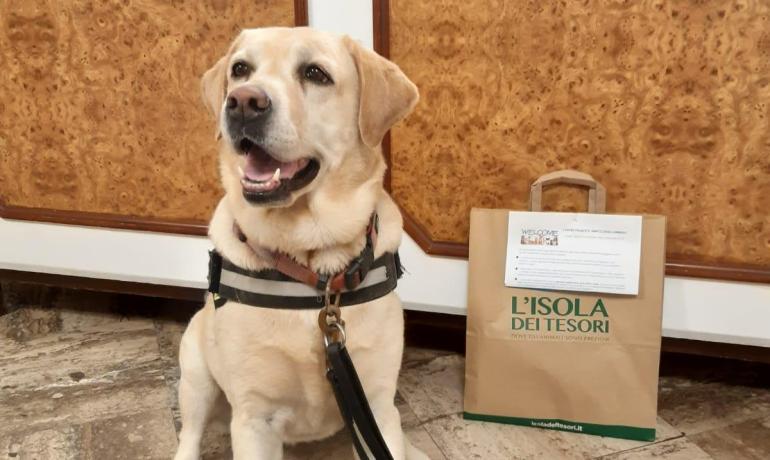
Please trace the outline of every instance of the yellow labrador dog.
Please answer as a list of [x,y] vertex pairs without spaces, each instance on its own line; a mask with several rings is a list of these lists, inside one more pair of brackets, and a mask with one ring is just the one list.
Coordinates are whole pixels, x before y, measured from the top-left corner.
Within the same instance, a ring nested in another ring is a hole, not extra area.
[[[203,77],[204,100],[217,118],[220,141],[220,170],[225,193],[214,214],[208,232],[221,257],[244,270],[256,271],[271,267],[271,254],[280,253],[319,274],[339,274],[363,249],[370,217],[376,212],[380,223],[373,257],[398,249],[403,223],[398,209],[382,186],[386,167],[380,145],[386,131],[411,111],[419,99],[417,89],[396,65],[347,38],[305,28],[265,28],[242,31],[228,51]],[[204,426],[215,401],[222,391],[232,407],[231,436],[235,460],[280,459],[283,455],[283,445],[326,438],[344,427],[329,383],[325,377],[325,357],[317,310],[262,308],[231,301],[216,309],[211,295],[204,308],[194,316],[183,337],[180,350],[181,378],[179,389],[182,425],[176,460],[197,459]],[[403,309],[394,291],[375,300],[341,308],[347,331],[347,345],[380,429],[394,459],[428,458],[404,437],[394,399],[403,348]]]

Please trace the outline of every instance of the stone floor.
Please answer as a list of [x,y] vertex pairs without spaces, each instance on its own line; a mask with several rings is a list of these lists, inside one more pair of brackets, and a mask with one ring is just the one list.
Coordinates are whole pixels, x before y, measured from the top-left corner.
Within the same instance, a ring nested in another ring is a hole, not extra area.
[[[0,459],[169,459],[174,453],[179,423],[176,396],[178,373],[176,352],[187,314],[169,314],[167,303],[138,298],[71,291],[58,291],[53,295],[38,297],[27,306],[10,308],[0,319]],[[660,386],[658,439],[647,443],[504,425],[463,421],[461,415],[464,358],[457,354],[409,347],[405,354],[397,401],[407,435],[433,459],[595,458],[610,459],[770,459],[770,374],[767,367],[736,362],[668,355],[664,356]],[[350,441],[342,433],[327,441],[291,447],[285,457],[292,459],[351,459]],[[230,458],[225,404],[220,419],[213,422],[207,433],[204,459]],[[5,299],[7,304],[19,303],[17,299]]]

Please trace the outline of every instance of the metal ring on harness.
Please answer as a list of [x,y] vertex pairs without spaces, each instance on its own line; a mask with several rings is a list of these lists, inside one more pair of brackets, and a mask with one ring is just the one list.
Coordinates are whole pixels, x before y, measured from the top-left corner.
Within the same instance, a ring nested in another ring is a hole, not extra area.
[[341,297],[341,292],[336,292],[333,302],[330,282],[327,282],[324,294],[324,306],[319,313],[319,324],[324,340],[325,348],[331,343],[339,342],[344,346],[346,340],[344,326],[344,321],[341,316],[341,311],[339,306]]
[[[339,333],[341,339],[336,342],[341,343],[341,346],[344,347],[346,342],[346,333],[343,325],[337,322],[328,323],[328,327],[327,331],[331,330],[332,328],[336,328]],[[326,349],[332,342],[332,338],[331,334],[324,333],[324,345]]]
[[332,312],[335,316],[339,317],[339,307],[341,296],[341,292],[336,292],[336,295],[334,303],[331,302],[331,285],[330,287],[331,282],[330,281],[326,283],[326,288],[324,294],[324,299],[325,309],[329,310],[329,307],[333,307],[332,310],[337,310]]

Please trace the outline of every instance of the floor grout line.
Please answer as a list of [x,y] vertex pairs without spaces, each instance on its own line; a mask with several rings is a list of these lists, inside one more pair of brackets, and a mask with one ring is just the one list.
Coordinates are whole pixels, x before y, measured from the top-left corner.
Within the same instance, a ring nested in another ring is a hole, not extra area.
[[[401,397],[408,408],[418,420],[418,424],[403,430],[419,428],[423,429],[430,439],[433,444],[443,456],[445,460],[450,460],[451,458],[438,442],[436,440],[426,426],[428,424],[438,420],[456,415],[459,415],[463,412],[458,412],[441,415],[422,420],[417,414],[407,399],[402,392]],[[427,362],[431,361],[436,358],[432,358],[424,361]],[[397,393],[402,390],[397,389]],[[403,370],[403,363],[402,368]]]
[[451,417],[456,415],[460,415],[463,413],[461,412],[454,412],[452,413],[444,414],[428,418],[428,419],[424,420],[420,420],[420,423],[415,427],[421,427],[429,423],[445,418]]
[[442,447],[440,443],[436,441],[431,433],[427,428],[423,427],[422,427],[425,431],[428,436],[435,446],[443,456],[445,460],[451,460],[451,458],[447,453]]
[[435,446],[439,450],[446,460],[451,460],[451,457],[447,453],[442,447],[440,443],[436,441],[431,433],[425,425],[426,425],[435,421],[461,414],[461,412],[456,412],[458,413],[453,413],[434,417],[430,418],[423,422],[422,421],[416,426],[425,430],[425,431]]

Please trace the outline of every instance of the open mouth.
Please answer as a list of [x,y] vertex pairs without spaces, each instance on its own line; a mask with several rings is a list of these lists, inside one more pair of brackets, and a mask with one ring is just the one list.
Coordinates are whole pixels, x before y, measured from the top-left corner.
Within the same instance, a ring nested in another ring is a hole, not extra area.
[[244,197],[252,203],[259,204],[285,200],[291,192],[301,189],[310,183],[318,173],[320,165],[316,159],[306,158],[285,162],[276,159],[264,149],[247,138],[242,138],[236,145],[239,152],[245,156],[246,160],[245,166],[239,169]]

